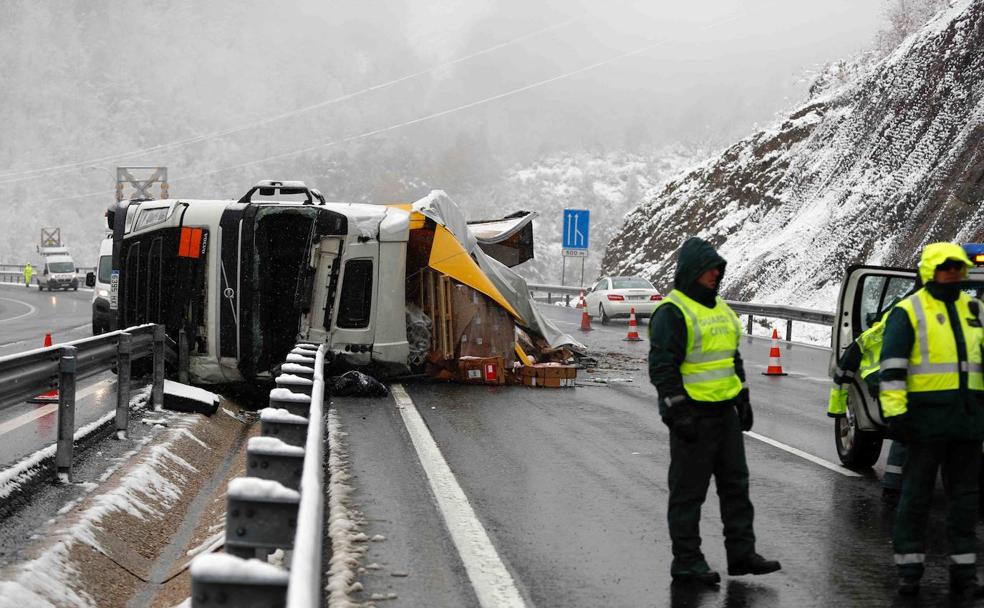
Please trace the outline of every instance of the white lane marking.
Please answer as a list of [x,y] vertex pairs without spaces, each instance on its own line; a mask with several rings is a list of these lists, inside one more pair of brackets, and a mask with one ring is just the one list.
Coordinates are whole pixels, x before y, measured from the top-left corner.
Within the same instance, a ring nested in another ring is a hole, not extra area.
[[37,312],[37,308],[30,304],[17,299],[7,298],[0,297],[0,301],[1,300],[12,302],[26,306],[29,308],[28,312],[22,314],[14,317],[4,319],[0,319],[0,323],[11,322],[31,315]]
[[510,574],[501,560],[444,458],[429,432],[418,411],[402,385],[396,384],[391,387],[394,398],[426,474],[452,539],[461,557],[480,604],[484,608],[525,608],[525,604]]
[[[0,425],[0,435],[1,435],[16,429],[32,421],[42,417],[58,409],[58,403],[51,403],[38,408],[1,424]],[[76,392],[76,402],[84,398],[115,383],[115,381],[106,379],[81,389]]]
[[813,455],[788,445],[775,440],[750,431],[745,431],[745,435],[753,438],[788,452],[833,471],[849,477],[861,477],[861,475],[845,467],[835,464]]

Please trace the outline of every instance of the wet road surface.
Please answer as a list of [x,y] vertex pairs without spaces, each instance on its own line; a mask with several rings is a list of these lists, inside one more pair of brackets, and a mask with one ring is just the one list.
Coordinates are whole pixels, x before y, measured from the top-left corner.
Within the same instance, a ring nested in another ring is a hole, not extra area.
[[[722,573],[722,585],[713,589],[678,587],[669,582],[670,545],[664,516],[667,501],[668,433],[656,414],[656,391],[649,385],[645,367],[646,342],[626,343],[624,322],[581,335],[600,363],[593,373],[580,372],[576,390],[409,383],[406,390],[526,604],[539,607],[604,606],[934,606],[947,604],[945,530],[942,495],[937,495],[929,528],[930,556],[921,598],[906,602],[896,596],[890,537],[893,513],[880,502],[880,468],[857,477],[838,470],[831,423],[824,415],[827,386],[824,381],[829,354],[826,349],[783,343],[783,365],[791,375],[780,378],[761,376],[768,359],[769,340],[745,339],[743,346],[756,415],[755,434],[829,463],[831,467],[749,435],[745,440],[759,553],[782,561],[783,571],[762,577],[727,577],[719,510],[713,488],[703,509],[702,532],[708,562]],[[393,397],[382,399],[336,399],[335,406],[347,437],[355,491],[352,500],[365,517],[363,532],[376,539],[363,562],[379,566],[364,573],[365,593],[394,593],[387,606],[477,606],[465,569],[440,514]],[[579,311],[556,309],[547,313],[566,323],[577,323]]]
[[[51,333],[54,344],[91,336],[91,290],[42,292],[35,287],[29,289],[22,286],[0,284],[0,357],[41,348],[45,333]],[[56,441],[57,433],[56,404],[37,404],[23,403],[0,412],[0,467],[4,467]],[[87,425],[115,407],[115,375],[105,373],[79,382],[76,396],[76,429]]]

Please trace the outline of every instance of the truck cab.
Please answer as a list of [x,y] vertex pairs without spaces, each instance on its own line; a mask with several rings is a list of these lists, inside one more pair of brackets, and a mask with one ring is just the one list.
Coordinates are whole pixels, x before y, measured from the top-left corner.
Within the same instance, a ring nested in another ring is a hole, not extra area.
[[[917,283],[918,271],[912,268],[861,265],[849,267],[839,295],[835,321],[831,335],[831,354],[828,373],[833,377],[841,356],[850,345],[856,339],[896,303],[913,290]],[[835,419],[835,443],[839,458],[844,465],[853,468],[864,468],[872,466],[878,460],[886,430],[886,426],[878,400],[869,393],[863,380],[855,377],[848,386],[847,416]],[[984,245],[969,244],[964,246],[974,265],[969,272],[965,290],[975,297],[979,297],[981,288],[984,284]]]
[[298,339],[330,343],[333,356],[386,366],[398,372],[406,370],[409,346],[406,340],[404,289],[408,213],[384,206],[326,202],[323,196],[299,182],[262,181],[237,200],[148,200],[119,202],[106,216],[113,230],[113,267],[119,270],[118,311],[121,328],[150,322],[164,323],[170,346],[169,358],[190,381],[207,384],[269,381]]

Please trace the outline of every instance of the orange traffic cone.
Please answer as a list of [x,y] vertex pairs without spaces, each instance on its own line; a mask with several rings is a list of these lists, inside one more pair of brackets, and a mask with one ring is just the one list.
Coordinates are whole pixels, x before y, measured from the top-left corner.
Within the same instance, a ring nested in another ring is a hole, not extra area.
[[628,330],[627,337],[622,340],[624,341],[641,341],[640,337],[637,330],[637,322],[635,317],[634,306],[630,310],[630,315],[628,325]]
[[585,331],[592,331],[591,323],[591,319],[589,315],[585,304],[582,308],[582,315],[581,319],[580,330]]
[[780,352],[778,331],[774,327],[772,338],[772,343],[769,355],[769,365],[763,375],[774,376],[784,376],[788,374],[783,371],[780,359]]
[[583,289],[580,293],[578,303],[576,304],[576,308],[586,308],[586,304],[585,297]]
[[[31,403],[50,403],[59,401],[59,394],[58,389],[53,389],[53,390],[28,400]],[[50,333],[46,333],[43,343],[43,347],[48,347],[52,346],[52,339]]]

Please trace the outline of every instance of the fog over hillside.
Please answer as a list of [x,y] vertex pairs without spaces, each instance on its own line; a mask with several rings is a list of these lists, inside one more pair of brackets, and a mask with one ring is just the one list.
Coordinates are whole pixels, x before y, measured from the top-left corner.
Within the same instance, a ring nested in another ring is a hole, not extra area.
[[[742,3],[712,0],[696,6],[656,3],[519,0],[330,3],[296,0],[272,4],[256,0],[209,2],[132,0],[123,4],[99,0],[62,4],[14,0],[0,5],[0,116],[5,128],[0,144],[0,203],[7,213],[0,235],[0,262],[21,262],[31,253],[41,226],[59,226],[82,263],[91,263],[101,234],[103,209],[113,200],[112,173],[117,165],[166,165],[169,169],[171,197],[234,199],[260,178],[302,179],[336,200],[381,202],[410,201],[434,188],[445,189],[473,217],[485,215],[487,201],[518,197],[523,206],[546,205],[552,212],[568,202],[527,197],[514,179],[536,169],[565,158],[610,159],[615,173],[598,180],[601,184],[623,173],[621,157],[656,166],[653,150],[700,152],[732,142],[800,100],[822,66],[867,49],[883,21],[883,2],[759,0]],[[641,190],[663,178],[663,170],[637,176]]]

